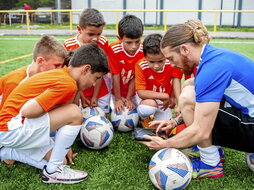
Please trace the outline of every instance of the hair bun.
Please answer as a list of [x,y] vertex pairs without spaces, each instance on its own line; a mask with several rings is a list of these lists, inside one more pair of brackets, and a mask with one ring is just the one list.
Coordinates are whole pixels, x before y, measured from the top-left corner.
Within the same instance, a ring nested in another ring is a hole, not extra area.
[[205,44],[209,43],[210,39],[211,39],[206,27],[203,24],[200,20],[196,19],[192,19],[185,22],[185,25],[189,27],[192,31],[193,32],[193,36],[194,40],[197,45]]

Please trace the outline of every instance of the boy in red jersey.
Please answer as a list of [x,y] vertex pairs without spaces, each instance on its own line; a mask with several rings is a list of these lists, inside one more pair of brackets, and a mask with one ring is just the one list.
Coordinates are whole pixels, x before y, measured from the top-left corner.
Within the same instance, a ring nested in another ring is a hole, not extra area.
[[143,44],[143,49],[145,58],[139,61],[135,66],[135,84],[138,97],[142,99],[139,104],[137,110],[141,118],[141,122],[144,128],[149,128],[149,124],[148,126],[150,116],[154,116],[154,120],[170,120],[172,117],[172,113],[171,108],[175,105],[171,98],[172,90],[172,84],[173,80],[179,83],[177,86],[180,87],[180,80],[182,76],[182,72],[178,69],[171,66],[170,62],[165,58],[160,49],[160,43],[162,39],[162,35],[158,34],[151,34],[146,37]]
[[110,45],[111,48],[108,55],[109,57],[110,72],[112,73],[112,78],[113,88],[112,92],[113,96],[112,97],[114,104],[114,109],[119,112],[121,112],[125,105],[130,111],[136,107],[135,92],[135,83],[134,74],[135,65],[138,61],[144,57],[143,52],[143,47],[141,43],[141,38],[143,34],[143,25],[140,19],[133,15],[125,15],[120,21],[118,25],[118,31],[119,39],[111,44]]
[[[0,146],[4,146],[0,151],[0,156],[1,160],[10,159],[20,161],[26,163],[26,158],[34,160],[33,166],[45,164],[42,173],[42,181],[45,183],[62,183],[71,184],[80,182],[86,179],[88,174],[85,172],[70,169],[67,165],[63,165],[63,161],[66,154],[79,132],[83,118],[81,111],[77,105],[72,103],[75,98],[79,98],[79,94],[83,89],[88,88],[95,84],[103,75],[109,71],[107,63],[107,59],[105,54],[96,44],[87,44],[78,49],[70,60],[70,66],[41,73],[35,75],[22,83],[14,89],[5,102],[0,113]],[[58,130],[56,134],[52,152],[49,160],[47,163],[43,158],[48,151],[52,141],[49,136],[50,132]],[[22,158],[22,160],[17,160],[15,157]]]
[[[109,47],[108,41],[106,37],[101,35],[104,27],[105,23],[103,16],[99,11],[93,8],[89,8],[84,10],[81,14],[78,27],[77,25],[78,34],[64,41],[64,45],[67,51],[74,50],[78,48],[83,44],[92,43],[96,44],[103,49],[107,55]],[[105,75],[103,79],[98,80],[95,87],[92,87],[83,91],[83,95],[81,97],[83,108],[88,106],[93,107],[99,106],[106,114],[110,111],[109,103],[110,105],[110,99],[111,83],[109,75]]]

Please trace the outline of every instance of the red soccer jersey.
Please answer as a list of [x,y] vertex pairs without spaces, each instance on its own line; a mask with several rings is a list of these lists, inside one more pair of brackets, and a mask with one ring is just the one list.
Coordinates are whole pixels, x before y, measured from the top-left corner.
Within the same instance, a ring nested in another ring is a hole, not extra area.
[[159,72],[153,71],[149,66],[146,60],[147,59],[142,59],[136,64],[135,69],[135,82],[136,90],[149,90],[157,92],[166,93],[170,94],[171,96],[172,90],[172,86],[171,81],[173,78],[177,78],[181,79],[182,75],[182,72],[178,69],[174,67],[173,68],[168,60],[166,60],[163,70]]
[[[109,45],[111,48],[108,55],[109,59],[110,72],[113,74],[120,74],[120,92],[122,97],[126,97],[127,96],[130,80],[134,78],[135,74],[135,65],[138,61],[144,57],[143,50],[143,45],[141,44],[135,55],[132,56],[127,53],[124,49],[122,43],[118,40]],[[112,93],[114,93],[114,90],[112,90]]]
[[11,72],[0,78],[0,95],[2,95],[1,105],[0,106],[0,111],[4,103],[9,95],[19,84],[22,81],[27,77],[27,70],[28,66],[25,66]]
[[[30,100],[34,98],[38,102],[45,112],[47,112],[52,109],[56,105],[65,103],[72,100],[77,90],[77,86],[75,81],[70,75],[67,67],[59,69],[55,69],[48,71],[39,73],[29,78],[17,86],[8,97],[3,106],[0,112],[0,131],[8,131],[8,123],[11,119],[19,114],[20,110],[25,103]],[[22,120],[16,122],[22,126]]]
[[[73,36],[68,39],[64,41],[64,47],[65,47],[67,51],[74,50],[80,47],[81,45],[78,40],[78,38],[79,34],[74,36]],[[98,42],[97,43],[98,46],[103,49],[106,54],[108,54],[109,46],[107,38],[105,36],[101,36]],[[109,92],[104,79],[103,78],[102,82],[98,96],[98,98],[102,97],[109,93]],[[94,86],[83,91],[84,96],[89,99],[91,99],[93,95],[94,90]]]

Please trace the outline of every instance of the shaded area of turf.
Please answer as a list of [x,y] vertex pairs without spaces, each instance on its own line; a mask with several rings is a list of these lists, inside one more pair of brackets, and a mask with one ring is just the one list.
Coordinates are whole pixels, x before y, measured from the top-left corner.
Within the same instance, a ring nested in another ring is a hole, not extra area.
[[[1,172],[1,182],[0,189],[71,189],[87,189],[91,190],[104,189],[118,189],[122,190],[129,189],[138,189],[142,190],[155,189],[149,179],[148,172],[148,164],[155,151],[150,151],[144,145],[132,140],[130,133],[123,133],[115,132],[114,138],[109,147],[99,151],[86,149],[79,138],[77,138],[73,147],[74,152],[78,152],[79,153],[75,161],[76,164],[72,168],[84,170],[88,172],[89,176],[88,180],[79,184],[72,185],[50,184],[43,184],[40,180],[39,172],[35,168],[19,163],[9,166],[2,163],[0,164]],[[188,188],[189,189],[197,190],[206,189],[254,189],[253,178],[254,180],[254,174],[248,168],[244,160],[244,154],[240,152],[228,149],[225,150],[226,157],[225,166],[225,174],[223,177],[216,179],[210,179],[192,180]]]

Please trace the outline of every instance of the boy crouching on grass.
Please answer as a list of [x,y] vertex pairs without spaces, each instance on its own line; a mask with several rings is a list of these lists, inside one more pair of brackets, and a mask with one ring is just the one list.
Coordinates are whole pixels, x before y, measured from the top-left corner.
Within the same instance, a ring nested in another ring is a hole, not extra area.
[[[0,113],[0,146],[4,146],[0,151],[0,156],[1,160],[12,159],[35,166],[38,165],[45,165],[42,172],[42,181],[45,183],[60,183],[71,184],[80,182],[86,179],[88,175],[87,172],[70,169],[70,167],[63,164],[65,156],[79,132],[83,118],[81,111],[77,105],[72,103],[74,99],[79,95],[81,91],[94,85],[98,79],[102,78],[104,74],[109,71],[107,63],[107,59],[105,53],[96,45],[90,43],[79,48],[74,54],[70,61],[71,66],[40,73],[26,80],[13,90],[4,104]],[[55,141],[53,145],[49,133],[58,129],[55,137]],[[48,162],[43,159],[45,155],[51,148],[53,147],[51,155]],[[34,162],[26,163],[26,157],[33,161]]]
[[141,122],[144,128],[149,128],[148,124],[151,120],[151,116],[154,116],[154,120],[170,120],[172,117],[172,113],[171,108],[175,105],[171,97],[172,95],[172,84],[174,80],[179,83],[177,86],[180,87],[180,80],[182,76],[182,72],[178,69],[171,66],[171,64],[165,57],[162,53],[160,49],[160,43],[162,39],[162,35],[158,34],[151,34],[146,37],[143,44],[143,49],[145,58],[141,59],[135,66],[135,85],[138,97],[141,99],[137,108],[139,115],[141,118]]
[[112,75],[112,82],[113,86],[112,93],[112,99],[114,104],[112,107],[118,112],[122,112],[125,106],[128,110],[132,110],[136,107],[135,86],[135,65],[138,61],[144,57],[143,52],[143,46],[141,42],[141,38],[143,34],[144,27],[142,21],[137,17],[133,15],[126,15],[119,21],[118,28],[118,40],[110,44],[110,47],[108,55],[109,59],[110,71]]
[[[92,43],[97,45],[103,49],[106,54],[108,53],[109,47],[108,41],[106,37],[102,35],[103,29],[106,23],[105,22],[102,13],[96,9],[92,8],[88,8],[83,11],[80,16],[79,23],[77,27],[78,31],[78,34],[64,41],[64,45],[67,51],[75,50],[84,44]],[[107,114],[109,114],[110,110],[111,86],[111,80],[110,76],[106,75],[100,80],[98,80],[95,86],[84,90],[81,96],[82,107],[94,107],[98,106]]]

